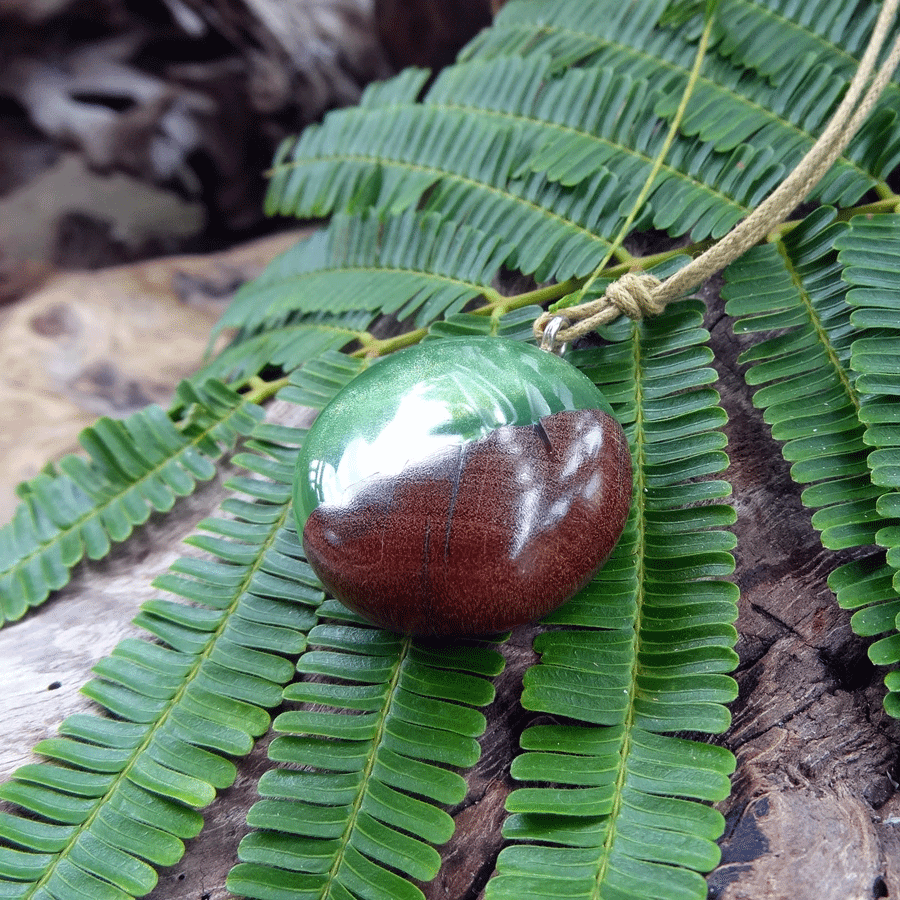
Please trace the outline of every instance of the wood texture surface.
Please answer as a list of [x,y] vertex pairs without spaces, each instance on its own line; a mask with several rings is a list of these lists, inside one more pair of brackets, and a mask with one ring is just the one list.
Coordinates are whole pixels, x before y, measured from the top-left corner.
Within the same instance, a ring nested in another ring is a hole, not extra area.
[[295,244],[308,230],[296,229],[215,253],[174,256],[108,268],[98,272],[62,272],[51,275],[39,287],[0,313],[0,522],[9,521],[17,501],[13,491],[18,482],[34,477],[47,461],[78,450],[77,433],[102,415],[121,418],[154,402],[166,407],[178,382],[194,373],[202,362],[212,328],[240,284],[258,275],[274,256]]

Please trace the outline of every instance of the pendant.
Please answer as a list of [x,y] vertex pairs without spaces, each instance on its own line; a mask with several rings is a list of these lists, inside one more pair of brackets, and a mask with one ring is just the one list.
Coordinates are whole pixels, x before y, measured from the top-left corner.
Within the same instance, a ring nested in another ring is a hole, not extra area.
[[604,563],[621,535],[631,506],[632,468],[626,437],[600,390],[581,372],[561,358],[524,343],[492,337],[465,337],[429,342],[387,356],[356,377],[323,409],[307,436],[297,463],[293,506],[308,561],[328,591],[348,607],[381,627],[415,635],[456,636],[495,634],[542,617],[576,593]]

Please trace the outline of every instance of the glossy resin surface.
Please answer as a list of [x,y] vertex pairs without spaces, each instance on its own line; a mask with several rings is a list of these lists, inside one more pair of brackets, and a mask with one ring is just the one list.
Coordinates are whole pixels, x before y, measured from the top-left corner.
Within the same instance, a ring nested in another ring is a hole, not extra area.
[[327,589],[345,604],[383,627],[416,634],[461,635],[497,632],[540,617],[561,604],[589,580],[611,551],[623,529],[630,503],[632,474],[627,441],[601,393],[582,373],[561,359],[524,344],[493,338],[462,338],[426,344],[390,356],[356,378],[323,410],[307,437],[297,468],[294,505],[308,559]]

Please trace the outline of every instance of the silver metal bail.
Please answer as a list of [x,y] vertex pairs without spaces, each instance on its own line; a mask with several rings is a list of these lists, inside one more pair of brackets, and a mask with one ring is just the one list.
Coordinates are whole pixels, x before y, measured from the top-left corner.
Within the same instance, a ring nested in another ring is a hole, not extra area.
[[543,332],[540,345],[540,349],[558,356],[562,356],[565,351],[567,344],[565,343],[557,344],[557,335],[561,328],[567,324],[566,317],[559,315],[550,320]]

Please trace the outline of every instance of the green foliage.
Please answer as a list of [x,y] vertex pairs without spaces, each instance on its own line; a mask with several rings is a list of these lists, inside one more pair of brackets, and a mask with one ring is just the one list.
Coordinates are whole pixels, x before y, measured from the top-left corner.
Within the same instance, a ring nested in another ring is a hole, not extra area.
[[[103,558],[152,514],[164,515],[241,440],[231,497],[188,541],[196,549],[155,581],[162,593],[137,615],[148,637],[126,640],[98,664],[84,689],[100,713],[70,716],[0,791],[0,897],[62,899],[141,897],[202,826],[201,809],[234,780],[240,760],[276,716],[270,757],[228,887],[249,897],[416,898],[436,871],[453,826],[446,809],[465,798],[463,770],[476,762],[504,642],[430,646],[376,630],[325,598],[304,558],[290,511],[290,484],[303,431],[263,421],[260,403],[275,394],[288,403],[319,409],[373,359],[413,342],[475,333],[530,341],[532,322],[546,303],[591,296],[624,270],[653,270],[663,277],[746,214],[783,178],[824,127],[862,53],[878,5],[867,0],[722,0],[718,3],[515,0],[436,78],[414,69],[368,89],[357,108],[338,111],[280,148],[270,173],[269,212],[331,220],[241,290],[219,327],[234,329],[229,346],[182,386],[168,412],[154,407],[120,422],[102,420],[81,436],[86,455],[67,457],[19,489],[23,503],[0,535],[0,621],[17,619],[66,584],[79,560]],[[508,843],[487,886],[487,897],[702,898],[704,874],[716,865],[723,820],[709,804],[726,797],[733,756],[686,733],[718,734],[729,726],[737,590],[727,579],[734,565],[722,411],[700,302],[687,300],[647,323],[616,322],[566,357],[600,385],[627,430],[635,469],[635,504],[620,546],[594,581],[542,624],[516,713],[526,717],[503,834]],[[900,356],[895,282],[900,271],[898,200],[885,181],[900,162],[897,86],[892,85],[846,152],[811,194],[816,208],[728,267],[725,312],[751,342],[742,359],[748,383],[788,461],[825,548],[857,554],[832,574],[831,584],[877,663],[900,663]],[[638,257],[643,238],[622,245],[625,229],[656,230],[661,253]],[[711,40],[696,83],[689,88],[700,33],[713,11]],[[900,676],[891,671],[885,707],[900,714]],[[690,89],[686,112],[660,160],[676,111]],[[399,338],[377,337],[399,323]]]
[[319,608],[324,621],[309,633],[310,650],[299,659],[298,672],[318,680],[297,682],[285,689],[285,699],[316,707],[282,713],[275,722],[276,737],[268,749],[271,760],[304,768],[271,768],[259,782],[262,799],[249,810],[248,823],[254,830],[242,840],[238,853],[242,862],[229,874],[228,889],[243,896],[259,898],[312,898],[349,895],[412,898],[423,895],[402,877],[430,881],[440,869],[440,856],[431,845],[445,843],[453,834],[453,819],[436,804],[457,804],[466,797],[465,779],[445,766],[470,767],[481,753],[476,739],[486,730],[485,716],[473,708],[491,703],[495,690],[485,677],[499,674],[505,663],[497,651],[476,645],[434,646],[370,627],[333,601]]
[[[891,271],[897,267],[898,215],[857,217],[848,224],[835,221],[835,210],[822,206],[779,240],[752,250],[726,271],[726,311],[736,316],[735,329],[742,333],[777,332],[744,352],[740,361],[750,363],[745,377],[750,385],[763,385],[753,396],[792,467],[791,474],[798,483],[811,485],[800,494],[803,502],[816,510],[811,519],[827,549],[886,547],[889,553],[873,555],[836,568],[829,581],[842,607],[855,610],[851,623],[859,635],[882,637],[869,648],[872,661],[885,666],[900,661],[900,639],[895,622],[900,606],[897,547],[900,537],[900,507],[897,503],[897,447],[900,441],[897,371],[900,349],[896,334],[900,326]],[[892,689],[884,704],[893,715],[900,711],[896,693]],[[888,684],[897,686],[896,675],[888,675]]]
[[[870,218],[861,217],[851,220],[849,230],[836,241],[844,267],[843,278],[851,286],[846,300],[853,309],[850,319],[861,335],[852,344],[850,365],[856,376],[856,386],[860,399],[860,421],[865,424],[864,443],[873,449],[867,457],[873,485],[886,489],[876,502],[876,510],[884,519],[900,520],[900,413],[900,368],[897,349],[900,338],[900,303],[896,289],[900,266],[900,219],[896,216],[879,216]],[[887,560],[895,570],[900,570],[900,531],[894,526],[886,526],[876,533],[874,542],[888,548]],[[900,592],[900,575],[894,575],[894,587]]]
[[[510,794],[504,834],[516,843],[502,852],[487,898],[590,896],[595,887],[615,895],[651,895],[706,897],[706,884],[696,872],[713,868],[719,859],[715,840],[724,826],[719,814],[695,802],[725,799],[734,758],[723,749],[674,737],[671,732],[722,732],[730,722],[723,705],[736,697],[736,683],[727,675],[738,662],[734,650],[737,588],[720,578],[732,573],[734,537],[722,528],[734,523],[734,510],[718,502],[731,492],[727,482],[693,479],[720,471],[728,464],[717,392],[703,386],[715,380],[700,303],[688,302],[651,321],[622,330],[602,349],[572,353],[572,360],[598,382],[626,429],[637,466],[634,506],[629,524],[612,557],[589,588],[546,620],[563,627],[542,633],[534,643],[542,661],[526,673],[522,702],[524,708],[550,714],[567,725],[532,725],[521,737],[523,752],[512,765],[514,779],[555,785],[521,788]],[[662,782],[658,773],[664,759],[668,770]]]
[[751,364],[745,377],[750,385],[767,385],[754,393],[754,404],[763,408],[774,437],[785,442],[781,452],[792,464],[791,475],[799,484],[811,484],[800,497],[805,504],[818,509],[811,521],[822,533],[823,544],[831,550],[871,545],[881,524],[875,505],[879,491],[870,478],[860,417],[860,402],[850,364],[851,344],[855,337],[845,296],[846,290],[833,245],[846,226],[832,222],[835,212],[823,206],[779,242],[756,248],[726,270],[726,311],[738,317],[734,327],[744,333],[779,329],[777,336],[765,339],[744,352],[739,361]]
[[302,651],[323,593],[303,556],[289,512],[292,448],[270,443],[267,456],[245,454],[238,458],[250,472],[265,473],[267,480],[239,476],[231,486],[243,495],[226,501],[222,516],[204,521],[190,542],[210,554],[207,558],[185,557],[157,580],[158,586],[182,598],[146,601],[135,620],[157,641],[128,638],[94,667],[95,676],[82,689],[108,716],[76,714],[61,723],[58,736],[42,741],[34,749],[49,761],[22,767],[0,789],[0,797],[22,810],[0,816],[0,834],[10,847],[0,858],[0,883],[16,888],[5,896],[46,898],[143,896],[157,882],[153,865],[171,865],[181,857],[184,841],[200,832],[203,821],[198,809],[213,801],[217,791],[230,786],[236,776],[235,758],[245,755],[270,725],[269,709],[281,703],[281,686],[290,679],[294,668],[286,658]]
[[280,328],[295,312],[340,314],[358,310],[393,315],[422,325],[456,312],[487,289],[512,249],[493,236],[444,220],[433,214],[424,216],[408,213],[385,222],[370,212],[357,217],[336,216],[329,229],[321,231],[275,260],[260,277],[242,288],[216,328],[239,327],[239,338]]
[[[858,610],[851,620],[857,632],[868,636],[884,635],[869,648],[870,659],[881,666],[900,663],[900,561],[900,351],[900,305],[897,298],[896,277],[900,263],[900,216],[854,217],[845,233],[836,239],[845,282],[851,286],[847,294],[851,322],[858,335],[851,346],[850,363],[859,400],[859,420],[866,427],[862,434],[875,502],[875,531],[873,542],[887,550],[883,561],[880,555],[835,570],[830,581],[842,606]],[[892,715],[900,717],[900,681],[895,670],[888,673],[885,679],[889,692],[883,704]]]
[[104,418],[82,432],[79,439],[89,458],[69,454],[29,482],[20,485],[18,492],[22,501],[11,522],[0,530],[0,622],[15,620],[68,582],[71,569],[84,558],[99,559],[109,553],[111,543],[127,540],[135,526],[144,523],[153,511],[168,512],[178,497],[192,493],[198,480],[207,480],[216,473],[214,461],[242,435],[247,434],[262,415],[262,410],[218,381],[184,382],[178,389],[173,409],[169,414],[154,404],[122,421]]

